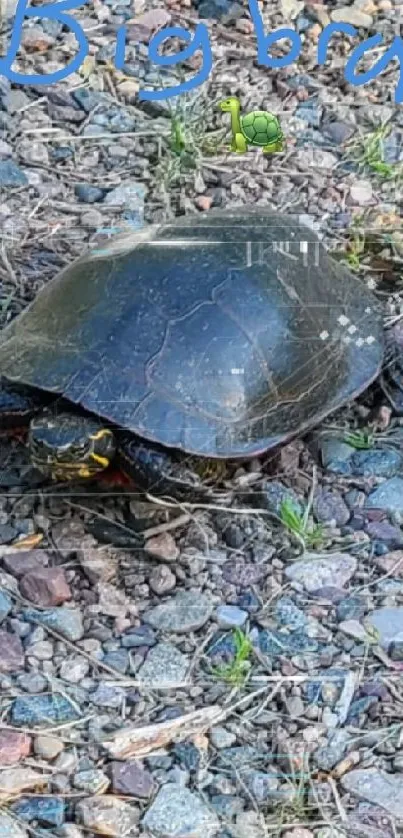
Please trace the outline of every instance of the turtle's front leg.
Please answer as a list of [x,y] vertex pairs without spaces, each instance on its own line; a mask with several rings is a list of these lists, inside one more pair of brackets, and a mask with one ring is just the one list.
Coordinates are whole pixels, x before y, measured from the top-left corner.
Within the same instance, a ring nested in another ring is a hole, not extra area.
[[14,433],[17,434],[28,429],[29,423],[34,416],[43,406],[43,401],[40,400],[39,396],[24,388],[11,385],[0,379],[0,432]]
[[247,150],[247,141],[242,133],[239,132],[235,134],[233,144],[234,148],[232,149],[238,153],[245,153]]
[[211,491],[200,476],[192,466],[191,458],[182,459],[172,451],[158,448],[150,444],[141,441],[130,435],[119,437],[119,445],[116,460],[118,466],[124,474],[128,476],[141,491],[156,496],[169,496],[177,500],[192,502],[201,499],[206,500]]

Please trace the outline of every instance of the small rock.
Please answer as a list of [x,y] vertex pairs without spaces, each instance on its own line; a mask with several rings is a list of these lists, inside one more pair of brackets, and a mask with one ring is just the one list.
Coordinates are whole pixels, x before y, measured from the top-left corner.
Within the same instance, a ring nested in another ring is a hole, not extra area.
[[344,598],[337,606],[336,611],[337,618],[339,621],[358,620],[365,615],[367,609],[365,601],[362,597],[357,596]]
[[155,838],[181,838],[187,835],[192,838],[215,838],[219,829],[219,820],[214,811],[204,803],[198,795],[176,784],[169,783],[161,788],[142,821],[143,827],[152,833]]
[[355,810],[349,812],[347,818],[346,826],[348,831],[348,835],[352,838],[396,838],[396,832],[394,820],[386,812],[384,808],[364,802],[360,802]]
[[351,637],[359,641],[359,642],[368,643],[368,634],[363,626],[356,620],[351,619],[344,621],[340,622],[339,627],[340,631],[341,631],[349,637]]
[[76,805],[75,810],[77,820],[88,830],[96,834],[108,836],[111,838],[123,838],[128,835],[136,828],[139,818],[138,810],[130,804],[108,795],[94,797],[89,797],[82,800]]
[[29,673],[24,673],[18,676],[17,682],[19,687],[26,692],[33,694],[43,693],[48,685],[47,679],[39,672],[31,672]]
[[103,663],[120,673],[124,675],[127,671],[129,666],[129,656],[128,652],[124,649],[119,649],[106,654],[103,659]]
[[53,641],[43,640],[33,644],[27,648],[27,654],[39,660],[43,661],[52,660],[54,652]]
[[220,627],[224,629],[239,628],[243,626],[248,618],[248,614],[244,611],[236,606],[230,605],[220,605],[215,612],[215,617]]
[[393,574],[394,577],[403,577],[403,550],[396,550],[379,557],[375,560],[377,565],[384,573]]
[[324,434],[320,439],[321,458],[324,468],[335,473],[347,475],[351,473],[351,466],[350,461],[355,452],[355,448],[340,440],[333,436],[326,437]]
[[182,684],[185,680],[189,664],[188,659],[174,646],[168,643],[159,643],[148,652],[146,659],[144,663],[139,670],[138,677],[144,685],[164,685],[162,686]]
[[350,197],[354,203],[360,206],[364,206],[371,203],[373,199],[373,191],[371,182],[367,180],[359,180],[351,186],[350,191]]
[[149,539],[145,542],[144,549],[147,554],[160,561],[164,561],[169,563],[177,560],[179,556],[179,550],[174,539],[170,533],[162,533]]
[[353,5],[349,6],[344,6],[340,8],[332,10],[330,14],[331,20],[334,22],[343,22],[352,24],[354,26],[365,28],[371,27],[373,23],[373,19],[371,15],[367,14]]
[[75,194],[79,201],[91,204],[102,200],[105,194],[104,190],[98,187],[87,184],[81,183],[75,185],[74,190]]
[[380,486],[370,493],[366,500],[365,504],[366,508],[383,509],[389,512],[403,512],[403,478],[395,476],[387,480]]
[[88,660],[80,656],[68,658],[61,664],[59,675],[66,683],[76,684],[80,683],[88,674],[90,668]]
[[303,611],[299,608],[298,608],[290,597],[282,597],[276,602],[275,614],[275,618],[279,625],[287,627],[291,631],[299,631],[304,629],[307,625],[308,620]]
[[91,693],[90,698],[91,701],[98,706],[108,708],[115,709],[113,708],[119,709],[122,705],[125,699],[125,690],[122,688],[113,686],[109,686],[105,683],[100,683],[95,692]]
[[49,726],[77,720],[80,716],[74,706],[63,696],[56,694],[51,695],[29,696],[20,696],[15,699],[12,705],[11,712],[12,725],[28,727],[35,725],[42,725]]
[[235,734],[224,727],[221,726],[211,727],[210,734],[210,740],[212,744],[215,748],[219,750],[231,747],[235,743],[237,738]]
[[[289,830],[283,834],[283,838],[314,838],[314,835],[311,830],[307,829],[303,827],[296,827],[295,829]],[[316,838],[319,838],[319,834],[318,832]],[[336,838],[336,836],[333,837]]]
[[2,767],[16,764],[22,759],[29,755],[31,747],[31,739],[27,734],[3,729],[5,730],[0,730],[0,765]]
[[387,652],[391,643],[401,643],[403,640],[403,607],[384,607],[373,611],[367,617],[366,622],[378,631],[380,644]]
[[10,817],[6,812],[0,812],[0,838],[28,838],[28,833],[22,826],[18,824],[15,818]]
[[233,838],[259,838],[267,838],[267,829],[264,817],[261,813],[253,811],[246,811],[236,816],[235,824],[231,827],[231,831]]
[[14,576],[20,578],[33,571],[35,571],[45,566],[49,563],[50,558],[46,551],[40,549],[25,551],[9,548],[10,552],[7,551],[3,556],[3,563],[6,570]]
[[186,633],[200,629],[207,622],[211,615],[213,609],[213,605],[208,597],[200,592],[180,591],[176,596],[148,611],[143,617],[144,621],[156,628],[161,630],[179,633]]
[[153,8],[133,19],[130,28],[130,36],[136,41],[148,43],[155,32],[169,25],[171,18],[171,14],[167,11],[165,9]]
[[79,771],[74,775],[73,782],[74,787],[83,791],[88,794],[92,794],[94,795],[102,793],[107,789],[110,784],[109,778],[101,770],[93,769]]
[[357,561],[354,556],[347,553],[335,553],[330,556],[318,553],[313,553],[311,559],[309,553],[307,559],[295,562],[285,569],[285,573],[286,577],[303,585],[308,592],[312,592],[322,587],[343,587],[351,578],[355,572],[357,565]]
[[[241,558],[235,558],[224,563],[222,570],[224,580],[234,585],[238,588],[247,588],[260,582],[268,575],[268,563],[255,564],[251,562],[246,562]],[[272,556],[270,555],[268,559]]]
[[55,631],[62,635],[67,639],[73,642],[80,640],[84,634],[83,618],[80,610],[61,606],[63,607],[40,611],[30,610],[25,610],[23,613],[24,618],[30,622],[38,623]]
[[401,820],[403,817],[403,787],[400,775],[395,775],[381,771],[376,768],[370,768],[366,769],[356,769],[349,772],[342,777],[340,781],[344,790],[359,797],[384,808],[391,816]]
[[23,577],[20,582],[20,594],[33,603],[44,607],[60,605],[66,601],[71,599],[71,592],[62,568],[52,567],[54,568],[39,568],[30,572]]
[[55,44],[54,37],[47,34],[41,26],[35,25],[24,30],[21,43],[27,52],[32,52],[30,51],[41,53],[46,51]]
[[301,511],[299,500],[295,492],[278,481],[269,481],[263,486],[260,506],[277,514],[280,512],[283,501],[288,500],[292,501],[297,510]]
[[350,518],[351,513],[341,495],[337,492],[333,492],[321,489],[314,499],[313,510],[317,520],[324,523],[334,522],[335,526],[339,527],[345,525]]
[[146,625],[142,625],[121,636],[121,640],[122,646],[126,648],[132,648],[148,646],[149,647],[154,646],[156,642],[156,637],[154,632],[150,626]]
[[111,769],[112,787],[115,794],[127,795],[143,799],[149,799],[152,795],[154,791],[154,781],[152,776],[143,765],[140,761],[129,761],[125,762],[112,762]]
[[149,584],[152,591],[157,595],[161,596],[169,592],[175,588],[177,579],[175,575],[168,566],[162,564],[152,569],[149,579]]
[[142,218],[145,193],[144,185],[132,183],[130,184],[123,184],[115,188],[108,193],[104,199],[103,204],[110,206],[122,206],[131,211],[139,213],[139,220]]
[[8,594],[1,590],[0,591],[0,625],[4,621],[12,609],[12,601]]
[[101,613],[107,616],[118,617],[125,616],[128,610],[129,603],[123,591],[108,583],[103,582],[99,582],[97,586],[98,595],[99,599],[98,604]]
[[397,451],[392,449],[374,449],[369,451],[362,450],[355,453],[351,460],[352,474],[366,477],[384,477],[391,478],[401,469],[403,461],[401,454]]
[[17,818],[23,821],[30,822],[35,821],[39,825],[60,827],[64,821],[66,804],[62,798],[53,795],[48,797],[23,798],[15,803],[12,807],[13,812]]
[[374,521],[368,523],[365,528],[366,531],[371,538],[372,539],[380,540],[391,549],[398,548],[403,546],[403,533],[399,528],[386,521]]
[[306,709],[303,700],[298,696],[290,696],[286,701],[286,708],[288,713],[291,718],[298,718],[304,715]]
[[28,184],[28,179],[22,170],[10,159],[0,160],[0,188],[10,187],[10,188],[23,186]]
[[54,760],[64,749],[64,742],[57,738],[58,737],[44,735],[40,735],[34,738],[34,750],[36,755],[46,760]]
[[117,554],[109,547],[100,547],[95,538],[91,536],[87,536],[78,553],[80,564],[84,572],[90,581],[94,584],[101,582],[107,583],[116,576],[119,566],[119,559]]
[[5,795],[9,795],[20,794],[21,792],[28,791],[43,787],[46,783],[46,776],[38,771],[30,768],[25,768],[20,767],[16,768],[9,768],[4,771],[0,771],[0,794]]
[[0,660],[0,673],[11,673],[23,668],[24,664],[24,650],[20,639],[15,635],[0,629],[0,647],[1,651]]

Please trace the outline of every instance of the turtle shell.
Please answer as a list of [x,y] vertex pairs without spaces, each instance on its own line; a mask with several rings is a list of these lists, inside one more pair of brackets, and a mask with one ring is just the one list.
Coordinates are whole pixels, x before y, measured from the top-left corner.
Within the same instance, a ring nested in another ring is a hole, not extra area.
[[241,123],[242,131],[247,140],[252,144],[261,146],[276,142],[279,139],[280,129],[278,118],[273,115],[264,111],[254,111],[241,117]]
[[68,266],[41,290],[34,301],[0,335],[0,374],[8,380],[64,396],[76,405],[146,439],[201,456],[237,458],[247,457],[268,449],[308,429],[367,387],[378,374],[383,354],[382,316],[376,299],[359,279],[329,257],[315,233],[292,218],[261,208],[240,207],[178,218],[174,223],[152,227],[114,239]]

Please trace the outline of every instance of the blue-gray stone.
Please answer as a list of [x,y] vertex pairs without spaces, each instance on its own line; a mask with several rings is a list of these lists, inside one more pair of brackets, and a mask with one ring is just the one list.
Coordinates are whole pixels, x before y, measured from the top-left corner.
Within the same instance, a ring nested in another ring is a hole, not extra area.
[[41,725],[50,726],[53,724],[63,723],[79,719],[80,715],[75,708],[64,696],[54,694],[50,695],[28,696],[20,696],[15,699],[12,705],[11,712],[11,720],[14,725],[19,726],[26,726]]
[[10,159],[0,160],[0,187],[8,187],[13,188],[26,185],[28,184],[28,180],[24,172]]
[[351,596],[344,599],[336,606],[336,613],[337,617],[340,622],[346,620],[355,619],[359,620],[365,614],[368,609],[365,600],[358,596]]
[[241,797],[232,795],[219,794],[211,796],[211,803],[219,816],[226,820],[231,819],[244,810],[245,804]]
[[47,797],[23,798],[12,805],[11,810],[20,820],[28,822],[37,821],[40,825],[60,827],[64,822],[66,805],[63,799],[55,796]]
[[155,633],[149,625],[142,625],[137,628],[129,632],[122,635],[121,640],[122,647],[129,648],[143,647],[145,646],[150,647],[155,645],[156,641]]
[[24,619],[30,622],[34,622],[58,632],[70,641],[75,642],[83,638],[84,632],[82,613],[77,609],[60,606],[60,607],[39,611],[32,609],[28,609],[23,612]]
[[403,463],[403,459],[400,453],[394,449],[374,449],[368,451],[364,450],[356,451],[351,460],[352,468],[352,474],[367,477],[393,477],[402,467]]
[[181,836],[190,835],[194,838],[213,838],[217,834],[219,827],[219,821],[214,809],[207,805],[200,796],[175,783],[168,783],[161,787],[157,795],[142,820],[142,825],[145,831],[150,833],[156,838],[181,838]]
[[104,190],[98,187],[84,183],[80,183],[75,185],[74,189],[76,197],[81,201],[85,203],[90,203],[90,204],[98,202],[102,200],[105,194]]
[[297,496],[293,490],[285,486],[280,481],[267,481],[259,494],[259,505],[263,508],[273,512],[279,514],[283,501],[288,500],[292,503],[297,512],[303,512]]
[[236,643],[233,634],[226,634],[214,638],[212,643],[207,649],[206,654],[210,661],[211,665],[215,667],[224,666],[232,663],[235,658],[237,650]]
[[249,612],[252,614],[260,610],[261,606],[258,598],[254,592],[250,591],[246,591],[241,593],[237,600],[237,603],[240,608]]
[[359,716],[366,713],[373,705],[377,704],[379,700],[377,696],[365,696],[352,702],[350,706],[348,715],[346,720],[346,724],[353,724],[355,720],[358,723]]
[[322,677],[318,678],[314,678],[303,685],[304,694],[309,704],[322,704],[322,688],[324,684],[332,682],[337,690],[341,690],[345,682],[346,674],[347,674],[345,670],[334,668],[317,673]]
[[0,625],[4,621],[12,609],[12,601],[9,595],[5,592],[0,590]]
[[125,675],[129,665],[129,653],[124,649],[120,649],[118,650],[109,652],[103,659],[103,663],[112,668]]
[[380,486],[370,493],[366,500],[365,504],[366,508],[372,508],[383,509],[389,512],[403,512],[403,478],[395,476],[387,480]]
[[324,468],[335,473],[347,475],[351,473],[351,459],[356,451],[353,447],[333,436],[325,437],[320,438],[321,457]]
[[120,708],[125,698],[125,692],[123,688],[110,685],[104,683],[100,683],[96,690],[90,694],[90,701],[100,707],[113,708]]
[[307,623],[307,618],[302,610],[296,606],[292,599],[288,597],[282,597],[277,601],[275,611],[275,619],[279,624],[288,628],[292,631],[301,630],[305,628]]
[[216,610],[215,615],[218,625],[222,628],[241,628],[245,623],[248,617],[247,612],[233,605],[220,605]]
[[244,768],[249,770],[255,766],[260,766],[272,758],[270,752],[262,748],[256,748],[250,745],[239,746],[222,749],[217,755],[216,766],[222,768],[231,768],[232,770]]
[[181,743],[176,743],[172,749],[173,753],[181,765],[182,765],[191,772],[196,772],[200,764],[201,756],[199,749],[191,742],[183,742]]
[[289,634],[274,630],[265,629],[260,632],[259,639],[259,645],[261,653],[272,659],[274,659],[285,656],[289,657],[295,655],[318,652],[319,646],[318,642],[314,639],[309,637],[302,632],[293,632]]

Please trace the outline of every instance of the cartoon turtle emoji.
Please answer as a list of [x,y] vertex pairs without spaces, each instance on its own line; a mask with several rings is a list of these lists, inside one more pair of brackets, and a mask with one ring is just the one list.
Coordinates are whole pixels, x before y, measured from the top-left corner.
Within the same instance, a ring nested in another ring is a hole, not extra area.
[[243,116],[240,113],[240,101],[236,96],[231,96],[220,102],[219,106],[223,112],[231,113],[232,142],[229,150],[239,153],[245,153],[249,144],[262,147],[264,153],[282,152],[284,137],[278,118],[272,113],[265,111],[253,111]]

